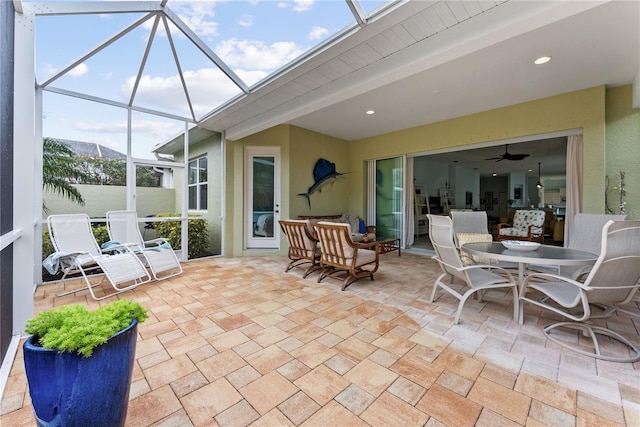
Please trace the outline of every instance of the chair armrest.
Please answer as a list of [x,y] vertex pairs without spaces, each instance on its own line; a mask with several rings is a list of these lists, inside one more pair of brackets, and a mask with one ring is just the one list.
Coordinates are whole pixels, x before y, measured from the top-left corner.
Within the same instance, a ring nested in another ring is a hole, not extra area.
[[367,228],[367,232],[370,233],[375,233],[376,231],[376,226],[374,225],[367,225],[366,228]]
[[497,224],[498,235],[502,228],[512,228],[513,226],[512,224],[506,223],[499,223],[500,224]]
[[121,243],[119,244],[114,244],[110,246],[105,248],[101,248],[101,252],[104,253],[116,251],[129,250],[134,250],[131,248],[136,248],[141,249],[138,244],[134,243]]
[[168,240],[165,238],[154,238],[156,239],[149,240],[144,242],[145,247],[153,245],[154,246],[159,246],[165,243],[168,243]]

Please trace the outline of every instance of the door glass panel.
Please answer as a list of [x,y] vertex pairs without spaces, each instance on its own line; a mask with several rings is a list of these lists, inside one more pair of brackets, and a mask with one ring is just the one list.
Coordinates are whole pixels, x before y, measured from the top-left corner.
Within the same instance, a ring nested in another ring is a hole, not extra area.
[[403,164],[401,156],[396,158],[386,159],[376,161],[376,234],[378,239],[401,238],[403,227],[403,196],[404,190],[403,175]]
[[253,232],[253,237],[273,238],[274,209],[274,192],[275,166],[274,157],[270,156],[257,156],[253,158],[253,218],[254,223]]

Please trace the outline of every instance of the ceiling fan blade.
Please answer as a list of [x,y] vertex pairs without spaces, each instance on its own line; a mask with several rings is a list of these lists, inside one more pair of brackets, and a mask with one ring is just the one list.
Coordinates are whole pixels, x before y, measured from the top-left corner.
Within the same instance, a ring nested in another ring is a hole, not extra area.
[[514,155],[510,155],[509,160],[512,160],[517,161],[522,160],[530,155],[528,154],[512,154]]

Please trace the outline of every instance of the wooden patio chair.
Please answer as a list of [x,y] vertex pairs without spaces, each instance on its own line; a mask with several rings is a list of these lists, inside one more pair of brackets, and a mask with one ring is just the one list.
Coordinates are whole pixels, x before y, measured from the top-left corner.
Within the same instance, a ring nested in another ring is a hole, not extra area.
[[319,258],[320,260],[320,252],[318,239],[313,235],[313,231],[309,220],[280,220],[278,221],[283,232],[287,237],[289,245],[288,257],[291,260],[285,269],[285,273],[296,267],[302,267],[308,265],[303,274],[303,278],[305,278],[314,271],[320,269]]
[[321,281],[326,277],[341,274],[346,274],[342,287],[343,292],[351,283],[361,278],[368,277],[374,281],[374,274],[379,266],[379,244],[375,242],[363,243],[354,243],[351,237],[351,229],[349,224],[326,222],[319,222],[314,226],[320,243],[321,254],[320,261],[322,272],[317,281]]

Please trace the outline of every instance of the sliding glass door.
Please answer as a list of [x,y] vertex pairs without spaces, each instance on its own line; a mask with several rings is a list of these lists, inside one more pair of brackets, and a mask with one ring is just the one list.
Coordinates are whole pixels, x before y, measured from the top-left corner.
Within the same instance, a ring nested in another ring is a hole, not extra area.
[[403,157],[375,160],[375,219],[377,239],[380,240],[392,238],[402,238],[403,234],[404,220],[403,210],[404,192],[404,176]]

